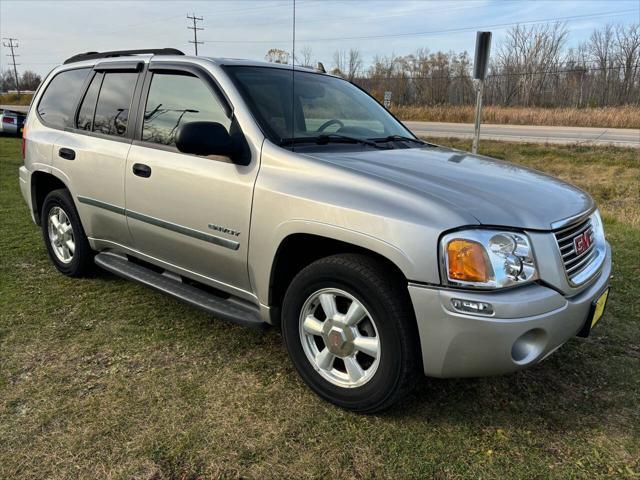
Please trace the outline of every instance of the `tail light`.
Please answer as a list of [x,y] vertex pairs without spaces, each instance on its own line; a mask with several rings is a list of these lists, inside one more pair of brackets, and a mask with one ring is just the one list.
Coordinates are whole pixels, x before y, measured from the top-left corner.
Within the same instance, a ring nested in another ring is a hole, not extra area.
[[13,124],[14,124],[16,119],[13,117],[3,116],[2,121],[2,123]]
[[24,162],[26,155],[26,135],[27,131],[26,127],[23,127],[22,134],[22,142],[21,149],[23,162]]

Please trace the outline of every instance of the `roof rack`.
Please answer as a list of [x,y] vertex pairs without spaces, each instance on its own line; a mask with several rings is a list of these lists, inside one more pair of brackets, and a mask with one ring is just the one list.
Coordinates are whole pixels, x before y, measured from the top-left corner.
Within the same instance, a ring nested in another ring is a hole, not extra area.
[[64,64],[74,63],[79,61],[104,58],[108,58],[143,54],[166,55],[185,55],[182,51],[172,48],[162,48],[160,49],[151,49],[129,50],[98,52],[88,52],[75,55],[65,60]]

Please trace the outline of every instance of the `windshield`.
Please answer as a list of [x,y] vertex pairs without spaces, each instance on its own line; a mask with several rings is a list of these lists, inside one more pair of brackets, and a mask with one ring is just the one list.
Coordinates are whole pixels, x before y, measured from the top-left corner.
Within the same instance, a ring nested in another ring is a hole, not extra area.
[[[335,77],[297,70],[293,70],[265,67],[234,66],[225,68],[236,84],[263,130],[272,141],[281,145],[288,145],[321,139],[323,144],[328,143],[327,139],[348,140],[382,140],[394,136],[414,138],[412,134],[370,96],[347,81]],[[295,74],[295,89],[292,82]],[[364,146],[373,142],[362,142]]]

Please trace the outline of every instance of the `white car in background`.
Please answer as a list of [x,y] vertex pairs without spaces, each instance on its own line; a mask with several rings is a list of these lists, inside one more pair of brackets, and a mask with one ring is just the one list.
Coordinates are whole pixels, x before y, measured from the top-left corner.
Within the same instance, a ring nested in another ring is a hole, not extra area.
[[26,114],[14,110],[4,109],[0,114],[0,133],[7,135],[21,135],[22,131],[26,118]]

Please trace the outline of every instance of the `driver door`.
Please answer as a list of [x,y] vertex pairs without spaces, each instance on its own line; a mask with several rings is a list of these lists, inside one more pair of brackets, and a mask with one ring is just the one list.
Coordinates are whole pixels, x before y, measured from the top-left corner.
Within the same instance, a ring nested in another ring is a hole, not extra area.
[[247,258],[252,197],[258,166],[255,158],[246,166],[237,165],[219,157],[204,157],[181,153],[175,146],[175,132],[180,125],[194,121],[212,121],[220,123],[228,129],[236,127],[227,114],[231,109],[222,104],[222,97],[209,73],[196,67],[170,67],[162,63],[155,68],[152,63],[146,79],[142,97],[138,131],[128,156],[125,174],[125,187],[127,220],[136,249],[146,255],[211,280],[223,290],[250,290],[247,266]]

